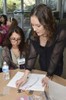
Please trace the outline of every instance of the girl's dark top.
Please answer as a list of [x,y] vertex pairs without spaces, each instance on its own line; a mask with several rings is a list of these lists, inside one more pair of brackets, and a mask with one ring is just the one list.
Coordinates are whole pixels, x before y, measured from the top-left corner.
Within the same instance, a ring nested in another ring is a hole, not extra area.
[[34,38],[36,37],[31,36],[29,40],[30,44],[30,48],[29,51],[30,49],[29,53],[30,51],[28,59],[26,66],[26,70],[27,69],[31,71],[34,66],[37,56],[38,54],[39,56],[39,62],[41,70],[46,71],[47,71],[47,75],[49,76],[53,76],[51,75],[55,74],[60,76],[62,74],[63,70],[63,53],[65,45],[66,37],[66,28],[57,27],[57,31],[56,31],[53,39],[49,42],[48,41],[45,47],[40,46],[39,39]]

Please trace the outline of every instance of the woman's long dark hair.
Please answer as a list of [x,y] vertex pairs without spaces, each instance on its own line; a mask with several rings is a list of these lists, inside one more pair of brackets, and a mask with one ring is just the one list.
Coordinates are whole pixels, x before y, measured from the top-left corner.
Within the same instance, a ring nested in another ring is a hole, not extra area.
[[34,15],[38,18],[39,21],[49,33],[47,34],[49,39],[50,38],[52,37],[54,32],[55,32],[56,28],[55,18],[53,17],[51,9],[46,5],[44,4],[40,4],[36,6],[31,10],[31,12],[30,17]]

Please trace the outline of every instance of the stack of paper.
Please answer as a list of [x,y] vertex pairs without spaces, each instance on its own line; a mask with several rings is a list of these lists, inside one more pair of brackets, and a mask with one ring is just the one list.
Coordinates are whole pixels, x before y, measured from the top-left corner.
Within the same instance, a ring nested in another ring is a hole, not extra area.
[[[46,87],[42,87],[42,82],[41,84],[42,79],[46,76],[43,74],[30,74],[28,79],[27,83],[25,83],[22,87],[21,85],[20,89],[25,90],[29,90],[40,91],[44,91],[44,88]],[[7,85],[7,86],[11,87],[16,88],[16,81],[22,77],[24,73],[22,72],[17,72],[15,75],[10,81]]]

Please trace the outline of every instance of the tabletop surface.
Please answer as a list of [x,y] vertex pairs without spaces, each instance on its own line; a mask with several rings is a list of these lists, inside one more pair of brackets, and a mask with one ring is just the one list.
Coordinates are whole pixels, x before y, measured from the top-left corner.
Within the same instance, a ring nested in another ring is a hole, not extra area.
[[[0,100],[20,100],[18,98],[22,97],[23,96],[32,96],[37,95],[38,97],[41,93],[42,92],[38,92],[34,91],[32,95],[29,93],[29,91],[18,93],[16,88],[14,88],[6,87],[7,83],[11,80],[4,80],[3,77],[3,73],[0,73]],[[66,80],[58,76],[54,75],[53,80],[54,81],[65,86],[66,86]],[[20,70],[16,69],[18,70],[10,70],[10,79],[15,75],[17,71],[23,71],[25,70]],[[44,71],[37,70],[33,70],[32,73],[37,73],[44,74],[42,73],[46,74],[45,73]],[[31,99],[30,98],[30,100],[31,100]],[[37,98],[37,100],[38,100],[38,99]],[[43,98],[43,100],[44,100],[44,99]]]

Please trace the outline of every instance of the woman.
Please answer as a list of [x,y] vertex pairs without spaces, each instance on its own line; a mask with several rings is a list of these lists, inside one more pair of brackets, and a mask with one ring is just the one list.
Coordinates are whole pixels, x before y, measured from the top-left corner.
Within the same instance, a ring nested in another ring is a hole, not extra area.
[[[19,27],[17,26],[15,27],[10,30],[6,40],[3,44],[4,48],[3,46],[2,56],[3,58],[3,62],[6,61],[10,68],[10,69],[14,69],[19,67],[19,65],[20,65],[20,68],[24,68],[26,66],[21,65],[24,64],[25,64],[26,55],[25,48],[25,40],[24,33],[22,29]],[[21,64],[20,64],[19,63],[18,61],[20,61]],[[23,61],[24,59],[24,63]]]
[[9,26],[7,24],[7,20],[8,20],[6,15],[2,14],[4,15],[1,15],[0,22],[1,22],[0,29],[0,45],[2,45],[5,40],[5,38],[6,38],[8,34]]
[[8,20],[6,15],[2,14],[4,15],[1,15],[1,26],[0,27],[3,31],[2,35],[3,34],[7,34],[8,32],[9,26],[7,24],[7,20]]
[[66,36],[65,35],[65,30],[62,29],[62,31],[58,26],[58,31],[57,28],[54,17],[53,16],[50,8],[44,4],[41,4],[37,6],[32,9],[30,17],[30,20],[33,32],[32,31],[33,35],[30,38],[30,52],[26,66],[26,71],[25,69],[24,75],[21,79],[17,80],[16,85],[18,87],[22,84],[24,84],[26,82],[27,78],[27,77],[32,69],[35,63],[35,61],[37,57],[38,54],[39,56],[39,62],[41,69],[42,70],[47,72],[47,74],[45,78],[43,78],[42,82],[43,86],[45,84],[47,84],[49,78],[50,78],[55,74],[60,76],[62,74],[63,68],[63,51],[64,49]]

